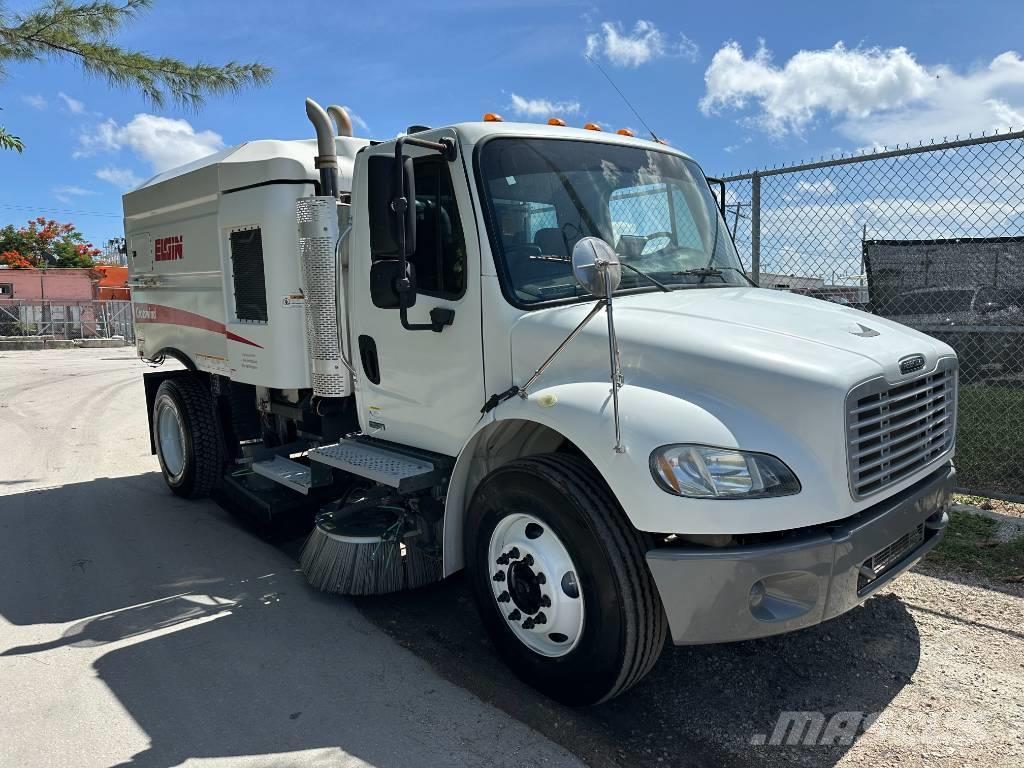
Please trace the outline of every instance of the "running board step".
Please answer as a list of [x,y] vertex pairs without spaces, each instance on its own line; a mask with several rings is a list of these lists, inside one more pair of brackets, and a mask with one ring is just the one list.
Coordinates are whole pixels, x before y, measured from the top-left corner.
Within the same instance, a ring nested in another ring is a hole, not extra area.
[[412,456],[375,444],[370,444],[354,439],[345,439],[336,444],[320,447],[308,452],[309,461],[325,464],[397,489],[401,493],[411,493],[432,487],[442,480],[442,472],[430,461],[424,458]]
[[252,463],[251,468],[254,473],[265,477],[302,494],[307,495],[313,485],[311,467],[281,456],[276,456],[271,459]]

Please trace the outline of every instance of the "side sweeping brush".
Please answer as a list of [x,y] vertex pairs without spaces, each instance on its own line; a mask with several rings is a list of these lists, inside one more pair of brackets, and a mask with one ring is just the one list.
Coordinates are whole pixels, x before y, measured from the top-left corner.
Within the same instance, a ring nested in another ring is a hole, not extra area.
[[442,558],[428,544],[437,540],[436,530],[423,531],[424,527],[436,528],[436,524],[408,514],[402,506],[382,505],[347,514],[338,522],[326,514],[320,517],[306,542],[300,557],[300,566],[309,583],[320,591],[349,595],[384,594],[425,585],[442,579]]

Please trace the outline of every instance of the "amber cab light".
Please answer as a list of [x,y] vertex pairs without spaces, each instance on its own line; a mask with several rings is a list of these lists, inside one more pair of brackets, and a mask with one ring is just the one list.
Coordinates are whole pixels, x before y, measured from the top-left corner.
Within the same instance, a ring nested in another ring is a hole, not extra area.
[[547,122],[548,125],[564,127],[567,125],[564,120],[560,118],[556,117],[551,117]]
[[483,119],[486,122],[503,122],[503,118],[500,114],[489,112],[484,114]]
[[635,136],[634,132],[627,128],[621,128],[616,131],[616,134],[631,137]]
[[602,131],[602,128],[598,124],[594,123],[587,123],[584,125],[584,129],[594,131]]

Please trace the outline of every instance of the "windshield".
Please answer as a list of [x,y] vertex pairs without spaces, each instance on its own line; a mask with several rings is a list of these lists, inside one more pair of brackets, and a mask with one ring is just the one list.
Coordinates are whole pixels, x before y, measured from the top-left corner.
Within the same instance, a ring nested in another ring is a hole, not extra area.
[[[599,236],[614,247],[621,260],[673,289],[749,285],[707,182],[696,163],[666,152],[604,143],[550,139],[499,138],[485,143],[481,151],[480,172],[495,248],[507,282],[517,303],[528,304],[586,296],[586,292],[574,279],[569,261],[574,244],[584,236]],[[633,289],[658,290],[649,280],[631,270],[623,270],[620,291]]]

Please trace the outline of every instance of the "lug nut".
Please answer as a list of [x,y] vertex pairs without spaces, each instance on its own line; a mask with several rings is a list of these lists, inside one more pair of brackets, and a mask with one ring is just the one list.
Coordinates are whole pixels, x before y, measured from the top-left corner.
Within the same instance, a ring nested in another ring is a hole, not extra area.
[[508,616],[508,620],[513,621],[517,621],[521,619],[521,614],[518,609],[514,609]]
[[551,607],[551,601],[548,595],[542,595],[540,599],[540,605],[543,607]]
[[531,618],[527,618],[522,624],[523,628],[528,630],[533,629],[535,625],[535,621]]
[[538,625],[546,624],[547,618],[544,612],[538,612],[534,618],[533,617],[533,622]]
[[505,581],[505,573],[502,571],[497,571],[493,577],[493,581],[497,582],[501,582]]
[[510,601],[510,594],[506,591],[504,591],[496,598],[499,603],[505,603]]
[[496,560],[496,564],[501,565],[506,565],[510,562],[507,554],[503,554]]
[[517,547],[513,547],[506,555],[511,559],[517,559],[520,557],[520,553]]
[[536,580],[538,584],[546,584],[546,577],[544,573],[541,572],[536,574]]
[[522,559],[522,563],[527,566],[532,566],[534,563],[534,559],[532,555],[528,554]]

